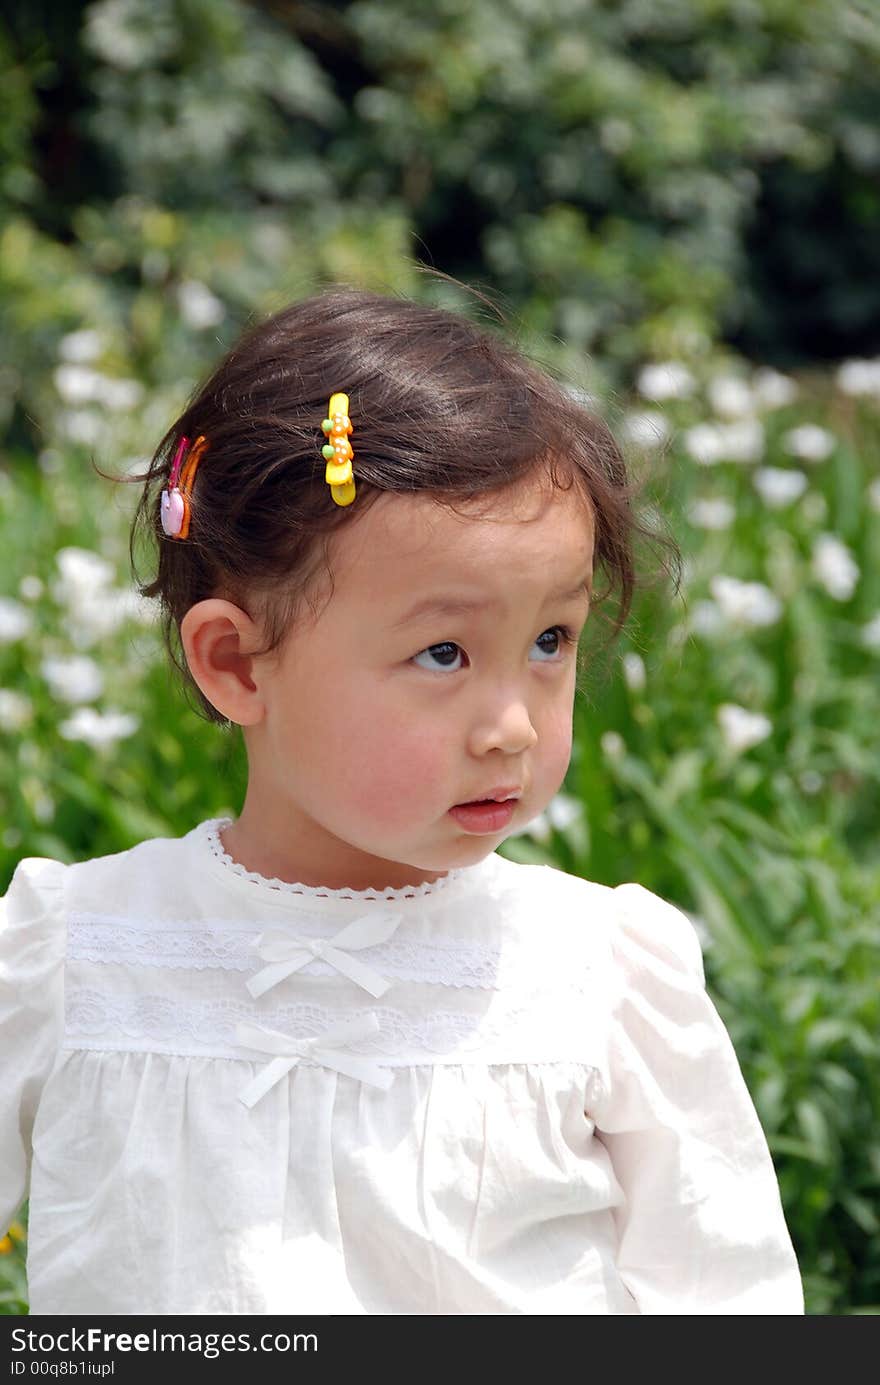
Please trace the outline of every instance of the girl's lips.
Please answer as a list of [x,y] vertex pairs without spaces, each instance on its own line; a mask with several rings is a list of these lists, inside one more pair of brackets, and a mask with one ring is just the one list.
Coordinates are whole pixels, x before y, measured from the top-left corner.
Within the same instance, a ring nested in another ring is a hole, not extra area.
[[449,810],[452,817],[467,831],[474,833],[490,833],[502,830],[509,824],[518,803],[518,799],[511,799],[506,802],[471,803],[458,805]]
[[474,800],[463,801],[464,804],[493,800],[498,802],[512,798],[519,798],[523,791],[522,786],[512,785],[493,786],[488,790],[481,790]]

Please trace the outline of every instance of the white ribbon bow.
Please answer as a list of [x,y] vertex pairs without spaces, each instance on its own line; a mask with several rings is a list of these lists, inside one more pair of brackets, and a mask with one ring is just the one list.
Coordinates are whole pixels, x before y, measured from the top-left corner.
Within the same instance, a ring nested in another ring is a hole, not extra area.
[[236,1027],[236,1037],[241,1045],[262,1052],[280,1055],[267,1064],[239,1095],[239,1100],[248,1108],[253,1107],[269,1089],[304,1058],[321,1065],[387,1090],[391,1085],[394,1075],[391,1069],[381,1067],[371,1059],[345,1052],[341,1045],[368,1037],[378,1032],[380,1027],[377,1017],[371,1013],[364,1017],[343,1022],[318,1036],[299,1040],[276,1030],[241,1022]]
[[328,963],[376,998],[383,996],[391,983],[374,970],[347,954],[385,941],[396,931],[402,916],[387,912],[357,918],[329,940],[305,938],[280,932],[262,933],[256,940],[257,954],[270,964],[246,982],[247,989],[255,999],[280,981],[313,960],[319,959]]

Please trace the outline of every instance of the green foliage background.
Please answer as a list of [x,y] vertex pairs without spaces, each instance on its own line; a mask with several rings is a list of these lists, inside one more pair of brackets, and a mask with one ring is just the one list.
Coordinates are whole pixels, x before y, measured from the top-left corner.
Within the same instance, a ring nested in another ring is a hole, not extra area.
[[[880,925],[877,705],[880,507],[878,342],[880,193],[880,14],[871,0],[545,0],[246,4],[239,0],[94,0],[94,4],[10,4],[0,38],[0,595],[11,601],[0,635],[0,875],[4,887],[25,854],[76,860],[124,849],[148,835],[180,835],[204,817],[239,810],[246,769],[241,745],[193,718],[169,683],[152,623],[131,599],[126,530],[135,497],[97,478],[90,459],[123,473],[141,464],[203,373],[250,319],[336,280],[475,311],[458,284],[419,274],[420,261],[490,292],[523,348],[593,395],[625,438],[635,467],[651,470],[659,524],[672,528],[687,558],[682,593],[646,589],[609,667],[587,658],[571,769],[559,811],[503,849],[611,883],[634,878],[692,912],[703,932],[710,989],[728,1024],[772,1148],[813,1314],[880,1311],[877,948]],[[722,619],[718,577],[760,584],[779,604],[765,625],[750,608]],[[24,1237],[0,1245],[1,1312],[25,1311]],[[47,658],[94,660],[101,690],[67,699],[45,671]],[[138,731],[88,741],[70,703],[131,718]],[[767,722],[754,744],[732,745],[722,715],[730,703]],[[759,480],[764,469],[803,476],[801,493],[771,505]],[[857,576],[834,582],[821,555],[828,536],[843,545]],[[680,389],[646,385],[642,367],[667,361],[687,373]],[[80,587],[63,561],[70,549],[105,560]],[[721,502],[727,523],[705,518]]]

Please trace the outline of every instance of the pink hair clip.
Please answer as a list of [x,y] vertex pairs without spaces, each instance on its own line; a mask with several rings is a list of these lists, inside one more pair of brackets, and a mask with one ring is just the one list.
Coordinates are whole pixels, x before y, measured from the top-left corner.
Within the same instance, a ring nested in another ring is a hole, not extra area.
[[[189,451],[189,439],[181,437],[175,454],[167,488],[162,492],[160,510],[162,527],[166,535],[172,538],[187,539],[191,516],[190,498],[196,469],[208,445],[205,436],[198,436]],[[185,454],[188,458],[181,478],[180,474]]]

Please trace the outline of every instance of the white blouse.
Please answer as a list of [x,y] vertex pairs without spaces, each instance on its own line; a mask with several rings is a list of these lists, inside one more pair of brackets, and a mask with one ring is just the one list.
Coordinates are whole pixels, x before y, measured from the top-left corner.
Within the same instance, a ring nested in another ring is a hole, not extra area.
[[229,819],[212,819],[180,838],[148,840],[122,853],[70,865],[42,857],[21,860],[0,911],[0,1219],[4,1228],[30,1193],[28,1282],[34,1314],[802,1314],[801,1283],[767,1146],[726,1032],[704,989],[700,947],[687,916],[634,882],[611,889],[550,867],[516,864],[495,853],[434,883],[382,892],[320,889],[264,879],[230,860],[218,834]]

